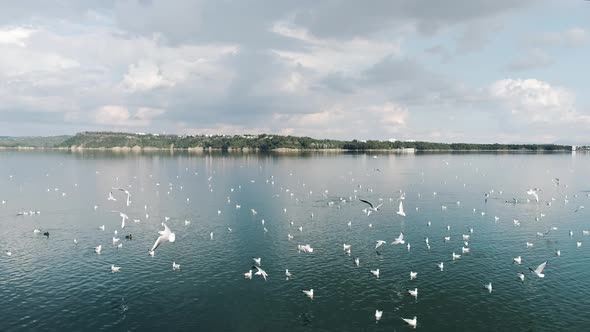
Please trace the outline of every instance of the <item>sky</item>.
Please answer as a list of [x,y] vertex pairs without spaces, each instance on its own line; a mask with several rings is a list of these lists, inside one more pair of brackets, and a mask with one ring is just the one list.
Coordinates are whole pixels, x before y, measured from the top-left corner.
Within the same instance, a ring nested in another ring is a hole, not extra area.
[[55,135],[97,130],[183,134],[254,134],[265,133],[339,139],[419,140],[443,142],[498,143],[589,143],[590,97],[587,83],[590,72],[590,1],[576,0],[379,0],[369,1],[303,0],[299,1],[159,0],[19,0],[3,4],[0,13],[0,136]]

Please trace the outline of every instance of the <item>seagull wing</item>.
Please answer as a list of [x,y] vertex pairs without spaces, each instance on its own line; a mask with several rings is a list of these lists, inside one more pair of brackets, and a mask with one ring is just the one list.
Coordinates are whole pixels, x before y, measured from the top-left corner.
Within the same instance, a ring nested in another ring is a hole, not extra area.
[[360,199],[360,201],[365,203],[369,205],[373,210],[374,208],[374,207],[372,203],[366,200],[362,199]]
[[375,209],[378,209],[384,204],[383,203],[379,204],[376,208],[375,206]]
[[539,265],[534,271],[536,274],[541,274],[543,271],[547,263],[547,261],[545,261],[545,262]]
[[159,247],[159,246],[162,242],[162,237],[164,236],[159,236],[150,250],[151,251],[153,251]]

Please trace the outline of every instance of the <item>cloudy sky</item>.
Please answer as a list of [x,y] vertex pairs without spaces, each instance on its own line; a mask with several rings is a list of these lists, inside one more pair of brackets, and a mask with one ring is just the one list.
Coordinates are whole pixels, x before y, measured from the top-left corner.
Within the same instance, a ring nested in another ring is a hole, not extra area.
[[44,135],[67,134],[88,130],[209,134],[275,133],[339,139],[410,139],[449,142],[588,142],[590,125],[590,95],[588,88],[590,69],[590,1],[575,0],[447,0],[303,1],[155,0],[22,0],[3,4],[0,13],[0,135]]

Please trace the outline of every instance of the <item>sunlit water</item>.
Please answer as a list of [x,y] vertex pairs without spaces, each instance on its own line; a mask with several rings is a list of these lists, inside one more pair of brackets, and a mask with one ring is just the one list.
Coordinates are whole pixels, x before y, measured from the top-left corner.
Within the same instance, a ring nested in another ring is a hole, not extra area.
[[[400,318],[418,316],[418,331],[588,331],[590,303],[590,237],[581,233],[590,227],[590,155],[583,154],[451,154],[397,155],[333,154],[288,155],[147,153],[136,154],[0,151],[0,163],[0,213],[0,331],[156,331],[402,331],[411,330]],[[164,244],[150,257],[146,252],[155,241],[165,215],[177,241]],[[245,280],[242,274],[253,267],[252,257],[260,257],[270,279]],[[468,245],[472,251],[453,263],[450,253],[462,251],[462,235],[475,228]],[[527,271],[524,284],[516,275],[547,260],[544,280]],[[123,192],[113,191],[118,201],[106,201],[111,187],[126,187],[132,194],[131,207],[126,207]],[[359,197],[384,205],[380,211],[367,217]],[[406,218],[395,215],[401,191],[405,192]],[[110,210],[122,210],[130,216],[126,229],[120,230],[120,217]],[[411,247],[389,245],[402,230]],[[527,202],[529,188],[540,188],[540,202]],[[116,228],[124,246],[119,250],[111,242]],[[298,253],[297,244],[311,244],[314,253]],[[342,243],[352,244],[352,256],[344,254]],[[41,211],[38,215],[17,216],[17,211]],[[301,290],[314,288],[314,300],[307,298]],[[406,292],[416,287],[420,290],[417,301]],[[542,237],[535,235],[554,226],[560,228]],[[49,238],[32,232],[36,228],[50,232]],[[377,324],[374,310],[384,310],[383,317]],[[389,242],[375,252],[377,239]],[[111,273],[110,264],[121,266],[120,273]],[[519,266],[511,262],[519,254],[524,262]],[[418,271],[418,278],[410,282],[409,271]],[[100,243],[105,248],[99,256],[93,250]],[[444,272],[439,271],[435,263],[445,261]],[[172,271],[173,260],[181,265],[180,271]],[[368,270],[380,268],[378,280]],[[491,295],[482,285],[493,282]],[[287,267],[294,277],[285,281]],[[424,238],[430,238],[431,249],[427,250]],[[353,258],[360,257],[360,267],[354,266]],[[133,241],[123,239],[125,234],[133,234]],[[442,241],[445,235],[451,235],[451,242]],[[487,202],[483,194],[493,190]],[[589,208],[573,212],[581,204]],[[526,241],[534,243],[534,247],[526,249]],[[518,219],[522,226],[515,226],[512,219]],[[515,197],[518,204],[505,203]]]

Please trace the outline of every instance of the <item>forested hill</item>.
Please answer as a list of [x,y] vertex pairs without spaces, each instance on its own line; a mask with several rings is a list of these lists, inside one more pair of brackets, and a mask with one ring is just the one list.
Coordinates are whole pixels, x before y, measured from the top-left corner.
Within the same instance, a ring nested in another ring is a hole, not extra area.
[[71,137],[60,143],[56,144],[56,147],[80,147],[84,148],[145,147],[169,149],[167,148],[193,148],[197,147],[223,150],[238,149],[256,149],[264,151],[284,149],[313,150],[317,149],[368,150],[388,150],[408,148],[413,148],[419,151],[430,150],[480,150],[485,151],[510,150],[548,151],[571,150],[571,146],[547,144],[539,145],[507,144],[492,144],[442,143],[403,141],[360,141],[356,140],[348,141],[321,139],[315,139],[308,137],[285,136],[261,134],[257,135],[235,135],[231,136],[223,135],[199,135],[195,136],[185,135],[181,136],[175,135],[139,134],[108,132],[83,132]]
[[47,148],[54,147],[62,143],[73,136],[69,135],[63,135],[61,136],[51,136],[47,137],[35,136],[9,137],[11,136],[0,136],[0,147],[8,147],[12,148],[21,147],[45,147]]

